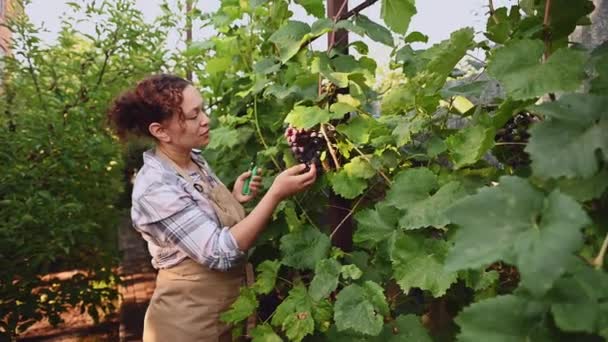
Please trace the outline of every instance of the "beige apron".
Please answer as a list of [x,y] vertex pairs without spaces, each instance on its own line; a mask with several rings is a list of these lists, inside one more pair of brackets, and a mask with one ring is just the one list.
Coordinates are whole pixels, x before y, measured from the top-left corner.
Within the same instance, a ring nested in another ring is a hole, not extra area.
[[[245,284],[246,273],[246,260],[226,272],[214,270],[187,258],[174,267],[159,270],[156,281],[156,287],[145,316],[143,338],[143,342],[217,342],[232,341],[230,327],[219,320],[220,314],[228,309],[238,296],[240,287]],[[208,197],[222,226],[229,227],[242,220],[245,216],[244,208],[221,182],[212,188],[205,181],[194,182],[191,177],[166,156],[157,151],[157,154],[165,159],[187,180]],[[207,179],[201,174],[201,180]]]

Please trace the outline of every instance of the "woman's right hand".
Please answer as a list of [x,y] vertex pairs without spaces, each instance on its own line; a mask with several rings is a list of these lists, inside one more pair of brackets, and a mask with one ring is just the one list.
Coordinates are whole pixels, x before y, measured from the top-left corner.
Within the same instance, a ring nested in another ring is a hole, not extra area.
[[306,168],[306,164],[300,164],[285,170],[278,175],[275,179],[268,192],[274,196],[280,201],[288,197],[304,190],[310,186],[315,182],[317,173],[315,164],[312,163],[308,172],[303,173]]

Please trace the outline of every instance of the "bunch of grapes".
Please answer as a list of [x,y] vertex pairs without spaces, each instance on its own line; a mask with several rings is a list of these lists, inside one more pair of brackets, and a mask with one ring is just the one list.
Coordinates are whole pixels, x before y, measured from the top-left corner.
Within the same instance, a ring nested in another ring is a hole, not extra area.
[[520,112],[510,119],[502,128],[498,130],[494,141],[501,143],[507,143],[496,151],[497,158],[503,163],[515,168],[523,166],[528,166],[530,163],[529,156],[524,152],[525,144],[528,142],[529,136],[528,130],[531,124],[538,121],[539,119],[531,113],[525,112]]
[[290,125],[285,131],[285,136],[296,159],[301,163],[305,163],[308,167],[314,163],[318,171],[322,170],[321,165],[320,157],[326,146],[324,139],[319,131],[312,130],[298,129]]

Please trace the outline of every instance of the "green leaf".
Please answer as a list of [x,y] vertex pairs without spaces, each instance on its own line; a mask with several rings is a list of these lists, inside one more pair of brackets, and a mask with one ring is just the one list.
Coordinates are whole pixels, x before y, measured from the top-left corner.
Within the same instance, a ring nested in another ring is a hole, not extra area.
[[298,21],[290,21],[286,24],[282,26],[269,37],[269,41],[273,42],[278,48],[281,61],[284,63],[296,55],[307,35],[312,30],[308,24]]
[[394,206],[401,209],[406,209],[409,203],[421,201],[428,198],[430,192],[438,187],[437,179],[434,173],[426,168],[423,167],[419,168],[407,169],[398,173],[393,180],[393,184],[387,194],[385,201]]
[[396,116],[398,119],[396,127],[393,129],[392,134],[397,140],[396,142],[396,146],[399,147],[403,146],[411,142],[412,136],[422,131],[422,130],[427,123],[427,121],[421,118],[416,117],[412,119],[412,118],[405,116],[398,115],[400,116]]
[[318,301],[328,296],[337,288],[341,267],[340,263],[334,259],[325,259],[318,262],[315,269],[315,275],[310,285],[309,290],[310,295],[313,300]]
[[415,5],[415,0],[382,0],[381,17],[385,22],[393,31],[401,34],[405,34],[409,26],[412,17],[417,13]]
[[337,103],[333,103],[330,107],[330,112],[332,113],[332,117],[344,116],[346,114],[352,112],[356,112],[357,110],[358,109],[348,104],[339,102],[335,102]]
[[608,332],[608,322],[603,322],[606,312],[604,307],[603,309],[600,303],[608,299],[608,275],[602,270],[596,270],[578,260],[574,267],[570,270],[568,275],[563,277],[557,281],[554,288],[549,292],[548,297],[552,303],[551,310],[557,326],[564,331],[572,332],[603,333]]
[[457,272],[448,272],[444,270],[445,259],[448,249],[448,244],[444,241],[431,238],[426,238],[417,234],[399,234],[395,240],[391,250],[390,256],[393,266],[394,274],[394,278],[406,294],[413,287],[417,287],[431,292],[434,297],[441,297],[446,291],[457,279]]
[[312,316],[313,306],[312,301],[305,288],[302,284],[298,284],[291,289],[287,298],[276,308],[275,313],[271,321],[274,326],[280,326],[290,340],[301,341],[305,336],[314,333],[314,321]]
[[238,145],[240,141],[239,140],[240,135],[238,130],[225,126],[220,126],[210,131],[210,142],[206,148],[211,149],[217,149],[223,147],[228,148],[232,148]]
[[363,274],[363,272],[357,266],[353,264],[348,264],[350,265],[343,265],[341,268],[340,273],[344,279],[351,279],[356,280],[360,278]]
[[418,42],[427,43],[428,41],[428,36],[425,35],[420,32],[416,31],[414,31],[406,36],[404,40],[404,43],[411,43]]
[[[448,225],[450,221],[445,214],[446,210],[456,201],[466,195],[463,187],[457,182],[453,181],[448,183],[443,186],[432,195],[430,195],[426,198],[416,202],[404,203],[405,215],[403,215],[399,221],[399,226],[404,229],[415,229],[427,227],[442,228]],[[405,193],[409,189],[402,189]]]
[[228,70],[232,65],[233,64],[232,59],[232,57],[213,57],[207,60],[205,70],[210,74],[214,74],[224,72]]
[[274,331],[270,325],[264,324],[262,325],[257,325],[251,332],[252,342],[284,342]]
[[608,188],[608,169],[604,169],[592,177],[583,179],[576,178],[572,179],[559,179],[557,182],[557,187],[564,193],[570,196],[580,202],[585,202],[596,198],[600,198]]
[[292,111],[288,113],[287,117],[285,118],[285,122],[293,125],[293,126],[298,128],[309,129],[317,125],[322,123],[326,123],[330,120],[336,118],[337,114],[328,112],[327,110],[319,108],[318,106],[306,107],[308,106],[295,106]]
[[446,140],[446,144],[454,163],[454,167],[458,169],[476,162],[494,145],[495,130],[491,127],[489,128],[479,125],[474,126],[469,126],[450,136]]
[[299,269],[314,269],[317,262],[327,257],[329,251],[330,245],[329,237],[318,230],[309,226],[305,226],[300,230],[296,231],[283,236],[280,241],[280,249],[283,256],[282,263],[286,265]]
[[591,86],[590,93],[600,95],[608,93],[608,42],[605,42],[593,50],[591,57],[591,62],[594,67],[595,71],[595,77],[591,80],[590,84]]
[[385,325],[382,334],[378,337],[378,341],[389,342],[400,342],[404,341],[413,342],[433,342],[428,332],[422,324],[420,317],[412,314],[407,315],[399,315],[391,325]]
[[460,226],[453,238],[454,245],[450,252],[446,267],[450,270],[480,267],[499,260],[516,265],[521,275],[521,285],[537,295],[543,294],[563,272],[572,255],[582,244],[581,229],[591,221],[577,202],[555,190],[548,197],[534,188],[524,179],[504,176],[500,178],[498,186],[480,189],[477,194],[462,199],[447,211],[447,216],[454,223]]
[[354,116],[348,123],[337,125],[336,130],[340,133],[346,135],[353,143],[358,144],[364,144],[368,142],[370,138],[370,131],[374,128],[375,124],[375,120],[365,116]]
[[384,44],[388,46],[394,46],[394,41],[392,35],[390,31],[384,27],[372,21],[367,17],[361,14],[360,14],[355,17],[354,25],[362,29],[369,38],[377,42]]
[[359,156],[352,159],[348,163],[343,166],[345,172],[351,177],[355,177],[365,179],[371,178],[375,176],[376,172],[368,160],[361,156]]
[[397,228],[397,223],[400,216],[400,211],[391,206],[379,202],[374,209],[365,209],[358,212],[353,216],[358,224],[352,240],[357,244],[368,242],[378,243],[389,238]]
[[531,156],[533,172],[540,177],[551,178],[566,177],[571,178],[575,177],[582,178],[590,177],[598,172],[600,163],[598,155],[603,155],[605,161],[608,160],[608,109],[608,97],[582,94],[568,94],[561,97],[558,101],[546,103],[529,108],[532,112],[539,113],[545,116],[548,120],[535,124],[530,130],[531,138],[525,150]]
[[346,73],[336,72],[332,69],[330,60],[327,54],[323,53],[318,55],[314,58],[311,63],[311,72],[316,73],[320,73],[331,82],[335,84],[338,88],[344,88],[348,86],[348,74]]
[[524,40],[510,41],[503,47],[497,49],[490,58],[487,69],[489,74],[499,80],[511,97],[516,100],[522,100],[540,96],[550,92],[565,91],[574,91],[579,87],[583,79],[586,56],[584,52],[563,48],[557,50],[549,58],[546,63],[541,63],[544,47],[543,42],[539,40]]
[[457,341],[468,342],[480,341],[489,342],[541,341],[552,341],[543,324],[543,315],[546,309],[543,305],[525,298],[520,298],[513,295],[505,295],[477,302],[466,308],[456,317],[455,322],[460,326],[461,330]]
[[551,39],[556,40],[570,35],[575,29],[577,25],[580,25],[582,19],[592,12],[595,7],[592,0],[552,0],[554,1],[551,5],[551,16],[550,25]]
[[295,0],[295,2],[305,8],[306,11],[310,14],[318,18],[323,18],[325,15],[325,11],[324,0]]
[[239,296],[236,300],[231,306],[229,310],[225,312],[220,315],[220,320],[227,323],[235,323],[244,320],[248,317],[253,313],[254,313],[258,306],[258,302],[256,296],[254,292],[251,288],[245,287],[241,287]]
[[252,287],[254,291],[258,294],[267,294],[271,292],[275,285],[278,272],[280,266],[280,262],[276,260],[267,260],[259,264],[256,268],[256,274],[257,272],[256,280]]
[[364,179],[357,177],[350,176],[345,170],[340,170],[339,172],[328,174],[329,180],[333,190],[338,194],[346,199],[350,199],[354,198],[363,193],[363,192],[367,187],[367,183]]
[[389,309],[382,288],[374,282],[368,281],[361,286],[356,284],[352,284],[344,288],[336,297],[334,318],[338,331],[348,330],[367,335],[376,336],[381,332],[383,324],[383,315],[388,314]]
[[281,64],[274,58],[265,58],[255,63],[253,67],[254,72],[260,74],[270,74],[275,72],[279,70],[281,66]]

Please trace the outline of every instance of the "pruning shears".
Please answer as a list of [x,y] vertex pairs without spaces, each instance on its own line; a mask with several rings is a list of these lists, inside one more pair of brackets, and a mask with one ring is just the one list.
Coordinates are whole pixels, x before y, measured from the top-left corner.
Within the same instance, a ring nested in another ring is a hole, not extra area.
[[250,195],[250,184],[252,179],[257,175],[258,167],[256,166],[255,159],[250,164],[249,170],[251,174],[245,181],[242,190],[242,194],[246,196]]

